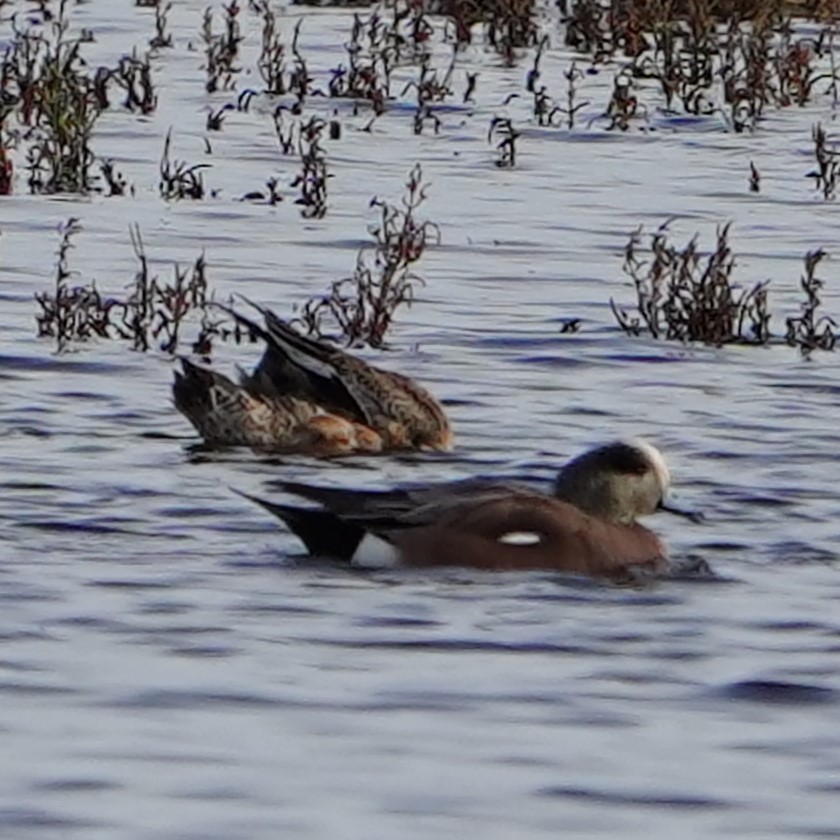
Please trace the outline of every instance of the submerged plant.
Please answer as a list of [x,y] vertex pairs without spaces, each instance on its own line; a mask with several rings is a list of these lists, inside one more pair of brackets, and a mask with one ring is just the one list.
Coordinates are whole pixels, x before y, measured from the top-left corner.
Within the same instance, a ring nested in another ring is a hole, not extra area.
[[130,340],[134,350],[145,351],[156,345],[165,352],[174,353],[178,347],[180,330],[185,317],[194,309],[204,309],[208,302],[208,287],[204,254],[198,257],[189,270],[183,270],[176,263],[172,282],[166,283],[151,275],[139,227],[131,229],[131,240],[139,266],[127,297],[120,305],[120,322],[113,325],[118,337]]
[[197,164],[191,165],[182,161],[172,161],[170,155],[171,137],[172,133],[171,128],[167,133],[160,163],[160,176],[159,189],[162,199],[167,200],[190,198],[198,200],[204,198],[205,190],[202,173],[204,169],[209,168],[209,164]]
[[814,142],[814,152],[818,169],[810,171],[809,176],[815,178],[815,187],[822,191],[824,199],[828,200],[834,197],[837,185],[838,173],[840,173],[840,164],[838,164],[838,153],[834,148],[829,148],[826,133],[819,123],[812,128],[812,138]]
[[404,87],[402,93],[403,97],[411,89],[415,89],[418,108],[434,103],[444,103],[447,97],[452,95],[451,82],[455,67],[456,56],[454,53],[447,68],[441,75],[437,69],[431,67],[431,57],[425,54],[422,59],[419,70],[419,78],[415,80],[409,80]]
[[229,5],[223,5],[223,30],[220,34],[214,31],[212,10],[208,7],[205,11],[201,31],[201,36],[205,46],[205,65],[206,77],[205,88],[208,93],[233,89],[235,76],[241,71],[236,63],[239,55],[239,46],[243,39],[239,23],[239,14],[241,10],[236,0],[230,0]]
[[576,63],[573,61],[568,69],[563,74],[567,84],[566,91],[566,105],[555,105],[555,111],[560,114],[565,116],[566,120],[566,128],[571,131],[574,128],[575,120],[577,113],[588,105],[590,101],[586,100],[581,102],[577,101],[578,95],[578,84],[584,77],[583,72],[577,68]]
[[746,290],[738,288],[733,279],[735,260],[729,245],[729,224],[718,227],[715,249],[704,258],[699,250],[696,236],[681,248],[670,242],[667,222],[650,236],[649,253],[640,255],[644,233],[641,227],[632,234],[625,249],[623,271],[632,279],[636,293],[636,315],[630,315],[611,300],[611,308],[621,328],[627,333],[637,335],[645,328],[654,338],[682,341],[698,341],[717,346],[733,342],[763,344],[768,342],[770,317],[767,298],[767,283],[758,283]]
[[301,214],[306,218],[323,218],[327,211],[327,187],[328,177],[325,153],[321,144],[321,136],[326,124],[323,120],[313,116],[307,123],[299,127],[299,149],[302,169],[290,186],[299,188],[300,194],[295,203],[301,206]]
[[153,84],[149,56],[140,59],[133,53],[122,57],[115,72],[109,74],[125,92],[124,108],[146,115],[153,113],[157,106],[157,94]]
[[262,18],[262,31],[261,50],[257,62],[257,67],[265,85],[265,93],[281,95],[287,93],[286,68],[286,47],[281,38],[276,14],[268,0],[257,0],[253,4],[254,8]]
[[[833,49],[840,9],[835,0],[806,0],[802,3],[779,0],[605,0],[559,0],[567,45],[589,56],[593,64],[613,62],[621,55],[620,72],[632,79],[656,82],[668,112],[680,109],[689,115],[708,116],[719,110],[731,130],[737,133],[755,130],[768,107],[802,106],[810,103],[825,81],[836,104],[838,96],[838,81]],[[612,127],[627,125],[619,108],[624,90],[615,92],[610,116],[615,118]],[[815,37],[794,24],[795,17],[808,17],[821,27]]]
[[289,93],[295,94],[297,98],[295,113],[301,113],[312,80],[298,44],[303,18],[298,19],[294,29],[290,50],[294,63],[291,69],[288,68],[286,54],[287,50],[281,36],[276,14],[268,0],[258,0],[254,5],[263,20],[261,50],[257,62],[259,72],[266,86],[266,93],[278,95]]
[[628,130],[632,121],[637,115],[639,108],[639,101],[634,91],[632,78],[626,72],[619,72],[614,79],[613,92],[605,115],[609,120],[608,130],[618,129],[622,131]]
[[[131,240],[139,266],[125,297],[104,297],[93,282],[82,285],[71,285],[70,281],[74,274],[69,267],[69,254],[73,247],[73,238],[81,229],[77,219],[72,217],[64,227],[59,248],[53,291],[34,295],[41,311],[36,315],[38,335],[55,338],[57,350],[61,352],[72,342],[82,342],[95,338],[128,340],[136,351],[146,351],[154,347],[173,354],[178,349],[181,329],[186,317],[196,310],[204,311],[212,299],[207,282],[204,255],[198,257],[188,271],[175,266],[173,281],[166,283],[152,276],[138,227],[131,230]],[[203,317],[200,337],[207,344],[212,333],[209,318]]]
[[800,279],[800,285],[805,297],[801,307],[801,315],[787,318],[787,330],[785,338],[788,344],[798,347],[803,355],[808,356],[814,349],[833,350],[836,342],[836,321],[829,316],[819,315],[818,311],[822,303],[820,295],[825,282],[815,276],[816,269],[827,253],[820,249],[806,254],[804,259],[805,269]]
[[402,40],[396,21],[390,25],[379,15],[375,13],[367,19],[355,14],[349,40],[345,45],[347,56],[347,65],[341,64],[331,70],[331,76],[328,86],[329,96],[336,97],[369,100],[376,116],[381,115],[390,96],[391,73],[399,57]]
[[[611,308],[621,328],[630,335],[639,335],[645,331],[656,339],[703,342],[717,346],[729,343],[764,345],[772,342],[768,293],[769,281],[760,282],[747,289],[739,288],[732,278],[735,262],[728,240],[729,224],[718,228],[715,249],[705,257],[698,249],[696,235],[682,249],[670,243],[667,221],[651,235],[647,253],[641,253],[644,232],[641,227],[632,234],[626,246],[623,269],[633,280],[637,299],[635,312],[629,313],[610,301]],[[820,313],[824,281],[816,276],[816,270],[827,254],[822,248],[806,254],[800,284],[804,296],[799,315],[786,318],[785,343],[799,348],[806,357],[816,350],[831,350],[835,348],[837,323],[831,316]]]
[[467,0],[441,0],[433,8],[448,16],[454,22],[455,40],[458,46],[471,43],[473,28],[480,24],[487,41],[510,65],[514,63],[518,49],[534,45],[538,39],[536,13],[537,5],[535,0]]
[[21,31],[13,19],[14,37],[3,58],[1,82],[5,101],[16,103],[19,121],[26,127],[27,153],[30,190],[37,193],[87,192],[92,186],[95,157],[91,145],[93,128],[107,102],[103,100],[98,82],[89,72],[81,53],[82,44],[91,39],[90,33],[83,31],[78,35],[71,35],[67,0],[60,0],[57,13],[43,31],[35,25]]
[[171,0],[155,0],[153,5],[155,12],[155,34],[149,42],[150,48],[155,49],[169,48],[173,46],[172,36],[167,31],[167,22],[168,16],[172,9],[172,4]]
[[750,161],[750,168],[749,187],[751,192],[759,193],[760,189],[761,175],[753,161]]
[[488,142],[492,142],[496,137],[500,138],[496,147],[499,155],[495,162],[496,166],[500,168],[511,168],[515,166],[516,160],[516,142],[520,136],[519,132],[514,129],[511,118],[493,116],[488,133]]
[[53,291],[34,294],[41,311],[36,316],[38,336],[55,338],[58,352],[64,351],[70,341],[84,341],[94,337],[108,337],[111,313],[114,302],[103,298],[93,283],[85,285],[70,285],[74,275],[69,266],[69,257],[75,235],[82,229],[78,218],[69,218],[62,231],[55,271]]
[[296,320],[312,335],[323,336],[325,318],[337,325],[344,340],[350,345],[382,346],[397,310],[403,305],[410,305],[414,298],[415,285],[424,281],[413,271],[413,266],[422,256],[430,241],[439,242],[439,230],[432,222],[419,220],[415,214],[426,199],[427,185],[423,182],[422,169],[418,163],[411,172],[400,207],[376,198],[370,203],[380,211],[380,222],[371,230],[374,240],[373,247],[359,251],[353,276],[335,282],[326,296],[307,301]]
[[121,196],[125,194],[127,186],[127,182],[123,176],[116,168],[112,160],[108,159],[101,159],[99,163],[101,175],[109,190],[108,196]]

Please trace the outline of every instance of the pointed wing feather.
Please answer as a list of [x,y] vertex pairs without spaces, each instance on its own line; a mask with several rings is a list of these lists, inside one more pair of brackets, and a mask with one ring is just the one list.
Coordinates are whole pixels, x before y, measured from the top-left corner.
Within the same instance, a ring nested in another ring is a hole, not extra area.
[[[368,424],[371,420],[351,382],[347,381],[337,366],[349,358],[342,351],[301,335],[269,309],[243,298],[263,316],[266,328],[257,328],[256,332],[267,343],[267,351],[255,372],[255,378],[261,373],[268,375],[279,393],[291,392],[321,405],[328,410],[342,412],[356,421]],[[234,318],[249,327],[254,327],[253,322],[230,309],[225,308]]]
[[391,530],[435,523],[443,516],[457,516],[461,510],[470,509],[485,502],[513,496],[534,495],[532,491],[512,483],[481,478],[471,478],[456,482],[444,482],[376,491],[310,485],[298,482],[281,480],[271,482],[271,486],[316,503],[338,516],[373,530]]

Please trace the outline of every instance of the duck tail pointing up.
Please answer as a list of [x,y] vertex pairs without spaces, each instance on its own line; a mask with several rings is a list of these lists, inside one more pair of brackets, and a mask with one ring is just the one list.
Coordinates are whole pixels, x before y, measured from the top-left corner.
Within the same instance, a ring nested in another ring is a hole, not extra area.
[[328,366],[328,371],[320,374],[331,377],[336,375],[329,365],[330,354],[338,352],[337,349],[303,335],[297,331],[271,310],[253,301],[244,295],[239,294],[238,297],[255,310],[264,318],[265,326],[260,326],[231,307],[220,303],[214,304],[267,343],[302,367],[308,367],[314,364]]
[[[257,337],[267,343],[271,343],[271,337],[265,328],[238,312],[230,306],[217,302],[213,302],[214,307],[224,312],[236,321],[237,323],[246,328],[250,334]],[[244,299],[262,313],[264,309]]]
[[323,344],[298,332],[271,310],[264,308],[258,308],[265,320],[266,328],[274,340],[290,354],[300,353],[310,366],[314,360],[318,363],[330,366],[330,357],[337,352],[337,348]]
[[231,380],[216,371],[195,364],[185,357],[178,357],[184,372],[175,371],[172,388],[175,405],[180,412],[192,420],[218,410],[219,405],[224,405],[235,399],[239,388]]
[[304,544],[310,554],[316,557],[336,559],[350,563],[366,533],[365,528],[345,521],[329,511],[322,509],[305,508],[279,504],[236,490],[238,494],[256,503],[280,519]]

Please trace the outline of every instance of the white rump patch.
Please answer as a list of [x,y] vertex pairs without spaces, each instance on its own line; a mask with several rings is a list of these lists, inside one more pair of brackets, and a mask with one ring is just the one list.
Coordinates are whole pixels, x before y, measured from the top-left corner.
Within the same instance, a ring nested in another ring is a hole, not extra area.
[[385,540],[369,532],[362,538],[351,560],[351,564],[359,568],[372,569],[386,569],[396,567],[399,562],[399,553],[396,548]]
[[497,539],[498,542],[508,545],[517,546],[531,546],[540,544],[542,541],[542,535],[536,532],[518,531],[513,531],[501,535]]

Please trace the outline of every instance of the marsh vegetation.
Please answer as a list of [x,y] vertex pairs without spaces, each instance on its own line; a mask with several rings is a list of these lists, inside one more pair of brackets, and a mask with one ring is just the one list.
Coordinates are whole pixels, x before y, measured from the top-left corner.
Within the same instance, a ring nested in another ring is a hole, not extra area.
[[[830,1],[810,4],[651,0],[569,0],[555,6],[523,0],[425,3],[394,0],[352,13],[344,47],[346,60],[317,73],[301,42],[305,16],[290,24],[269,0],[233,1],[210,8],[194,23],[203,54],[205,93],[215,98],[204,128],[209,132],[230,131],[225,116],[248,111],[255,96],[262,102],[278,140],[278,163],[297,160],[297,171],[267,177],[265,190],[242,190],[242,197],[274,207],[288,197],[307,221],[316,222],[330,213],[331,165],[325,132],[333,144],[342,138],[339,111],[323,117],[325,103],[351,100],[354,115],[368,113],[363,132],[407,105],[414,109],[413,133],[440,133],[440,110],[459,100],[466,120],[475,120],[469,105],[478,97],[478,73],[460,70],[465,52],[477,44],[524,72],[522,90],[507,97],[532,98],[532,123],[540,129],[573,132],[585,125],[607,132],[650,131],[653,112],[719,120],[720,131],[760,133],[770,109],[802,108],[818,98],[837,105],[836,35],[840,11]],[[143,118],[157,108],[156,66],[179,45],[168,29],[172,3],[137,3],[153,12],[153,35],[109,66],[94,66],[84,55],[95,34],[74,24],[75,3],[58,0],[11,19],[11,36],[0,65],[3,96],[0,118],[0,194],[13,190],[12,158],[25,163],[24,187],[33,194],[99,194],[116,199],[133,190],[96,131],[107,111],[117,107]],[[774,278],[740,287],[735,282],[736,259],[729,249],[730,219],[719,218],[716,246],[704,252],[695,236],[682,249],[670,242],[664,226],[650,236],[650,260],[640,258],[641,231],[632,234],[622,267],[636,290],[635,315],[610,298],[612,309],[623,332],[682,342],[765,344],[773,339],[770,289],[791,279]],[[382,218],[370,228],[375,244],[369,258],[362,252],[350,277],[333,281],[329,294],[298,303],[298,321],[313,334],[321,336],[328,315],[335,339],[381,347],[398,308],[412,303],[418,278],[408,270],[422,255],[430,238],[439,243],[447,234],[431,222],[415,223],[414,212],[427,194],[417,164],[401,207],[372,196]],[[89,337],[123,336],[124,330],[108,329],[115,301],[90,287],[66,287],[67,238],[59,251],[55,291],[39,294],[39,332],[59,337],[58,346]],[[214,201],[213,170],[228,163],[213,159],[211,140],[204,141],[208,161],[191,162],[174,157],[179,134],[195,127],[172,124],[162,141],[158,187],[162,200]],[[822,302],[813,284],[803,286],[802,313],[776,315],[795,325],[785,338],[806,352],[834,346],[824,333],[833,329],[833,318],[814,311]],[[823,201],[835,198],[838,152],[825,127],[817,121],[812,130],[815,168],[807,173]],[[496,149],[495,166],[516,170],[522,153],[524,124],[499,112],[491,118],[486,138]],[[559,78],[549,78],[544,66],[546,52],[560,42],[575,55]],[[582,91],[590,74],[612,74],[608,98],[600,106]],[[180,330],[156,326],[150,332],[174,352]],[[179,304],[170,312],[165,305],[156,317],[181,321],[187,311]],[[762,178],[750,161],[749,189],[758,193]],[[135,335],[132,346],[140,350],[155,344]],[[189,308],[202,309],[203,297],[193,294]],[[261,81],[262,87],[242,87],[245,79]],[[466,80],[461,95],[457,93],[459,75]]]

